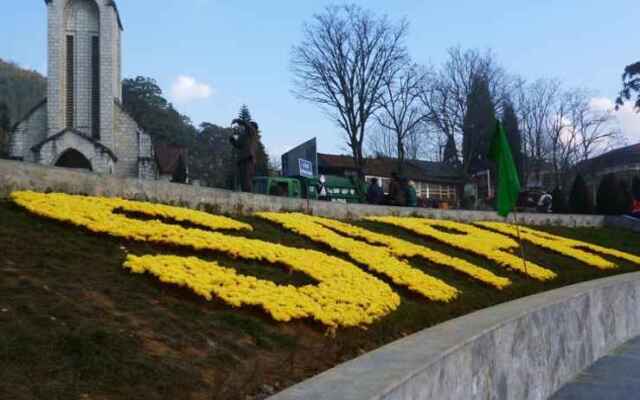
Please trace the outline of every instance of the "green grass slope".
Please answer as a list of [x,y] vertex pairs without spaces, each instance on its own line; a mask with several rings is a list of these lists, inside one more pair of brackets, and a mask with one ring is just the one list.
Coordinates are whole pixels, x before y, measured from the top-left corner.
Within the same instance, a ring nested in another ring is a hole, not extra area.
[[[471,280],[463,275],[419,261],[413,261],[412,265],[443,279],[463,291],[461,299],[449,304],[431,303],[400,289],[402,303],[398,310],[366,330],[355,329],[339,330],[335,337],[326,336],[324,327],[309,321],[284,324],[274,322],[258,310],[234,309],[216,301],[208,302],[184,290],[161,284],[153,277],[132,275],[121,268],[126,253],[145,254],[169,253],[198,255],[235,268],[243,273],[278,282],[299,285],[311,283],[307,276],[253,263],[236,261],[215,253],[197,253],[182,249],[170,249],[94,235],[78,228],[35,217],[7,202],[0,203],[0,399],[190,399],[225,400],[261,398],[372,349],[448,319],[505,301],[580,281],[633,271],[638,268],[623,263],[618,270],[603,272],[532,246],[525,248],[529,257],[559,274],[558,280],[544,284],[528,280],[484,260],[414,236],[402,230],[371,223],[358,224],[373,230],[397,236],[463,257],[513,280],[513,285],[501,292]],[[550,232],[638,254],[638,235],[630,232],[596,229],[545,228]],[[242,217],[256,229],[248,236],[292,246],[320,249],[334,255],[332,251],[261,220]]]

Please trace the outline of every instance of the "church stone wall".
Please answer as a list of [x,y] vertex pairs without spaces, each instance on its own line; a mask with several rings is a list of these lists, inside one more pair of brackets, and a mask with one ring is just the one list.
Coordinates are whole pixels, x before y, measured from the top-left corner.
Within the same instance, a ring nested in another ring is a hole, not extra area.
[[24,161],[37,162],[31,149],[31,147],[46,139],[47,117],[47,110],[46,103],[44,103],[34,111],[23,121],[18,125],[11,136],[10,153],[12,157],[21,157]]
[[75,47],[74,56],[74,69],[75,73],[74,86],[74,127],[85,134],[91,136],[93,121],[92,105],[93,85],[93,64],[92,53],[93,37],[100,33],[98,8],[93,0],[73,0],[66,9],[66,34],[74,36]]
[[52,1],[47,4],[48,14],[48,30],[47,43],[48,53],[47,82],[47,113],[48,117],[47,130],[47,136],[52,136],[62,130],[65,125],[64,103],[65,99],[64,92],[64,85],[65,81],[64,72],[66,68],[65,55],[64,22],[64,12],[66,1]]
[[125,177],[138,176],[138,161],[139,153],[138,132],[139,128],[135,121],[117,105],[114,109],[115,115],[114,122],[115,120],[114,132],[115,146],[114,150],[118,158],[115,170],[114,175],[120,177]]
[[117,20],[117,15],[113,6],[104,1],[100,5],[100,117],[101,123],[100,138],[101,142],[109,148],[114,149],[115,145],[114,129],[116,122],[116,115],[114,101],[119,91],[117,88],[121,85],[121,81],[116,63],[119,58],[120,49],[118,45],[119,41],[120,29]]
[[104,151],[101,147],[78,135],[71,132],[66,132],[61,136],[44,144],[40,151],[40,158],[39,163],[47,165],[54,165],[63,153],[69,149],[74,149],[81,153],[90,161],[93,171],[100,174],[111,174],[114,168],[113,162],[110,155]]

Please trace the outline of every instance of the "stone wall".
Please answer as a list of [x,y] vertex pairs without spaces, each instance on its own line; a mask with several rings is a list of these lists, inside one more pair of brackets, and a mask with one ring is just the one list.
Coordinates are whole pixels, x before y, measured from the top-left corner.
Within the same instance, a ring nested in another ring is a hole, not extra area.
[[116,103],[114,110],[115,114],[114,123],[115,121],[114,130],[115,148],[113,149],[118,156],[118,160],[115,167],[114,176],[121,177],[137,177],[139,173],[138,169],[139,143],[138,125],[128,114],[121,109],[120,105]]
[[571,286],[510,302],[446,322],[393,343],[321,374],[270,398],[270,400],[412,400],[427,399],[450,400],[486,399],[503,400],[545,400],[583,370],[621,344],[640,334],[640,273],[633,273]]
[[[356,219],[371,215],[411,215],[462,221],[489,220],[499,220],[495,212],[444,210],[378,206],[312,201],[234,192],[225,190],[169,183],[170,182],[104,176],[82,171],[42,166],[37,164],[0,160],[0,198],[8,196],[12,190],[52,191],[103,196],[112,196],[153,201],[215,211],[221,213],[248,213],[256,211],[299,211],[327,217],[345,219]],[[519,214],[518,218],[520,223],[536,225],[591,226],[595,227],[604,225],[605,218],[600,216],[561,215],[546,214]]]
[[25,120],[19,123],[14,132],[11,133],[10,154],[13,157],[19,157],[26,161],[36,162],[35,154],[30,150],[33,146],[46,139],[47,115],[47,111],[46,102],[42,102]]

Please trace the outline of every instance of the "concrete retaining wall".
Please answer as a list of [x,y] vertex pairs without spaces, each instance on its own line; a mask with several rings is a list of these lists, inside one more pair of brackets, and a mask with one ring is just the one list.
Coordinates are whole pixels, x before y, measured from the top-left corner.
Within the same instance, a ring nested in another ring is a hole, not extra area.
[[374,351],[319,375],[270,398],[270,400],[441,400],[498,399],[539,400],[546,399],[580,372],[619,345],[640,334],[640,273],[633,273],[567,287],[496,306],[438,325]]
[[[92,195],[121,197],[131,199],[148,200],[231,214],[259,211],[300,211],[333,218],[348,219],[356,219],[372,215],[413,215],[439,219],[445,219],[463,221],[496,220],[500,218],[493,212],[446,210],[346,204],[292,199],[235,192],[225,190],[199,187],[147,180],[118,178],[62,168],[47,167],[31,163],[0,160],[0,198],[8,196],[12,190],[49,191]],[[560,225],[572,227],[583,226],[603,226],[605,219],[601,216],[538,214],[518,214],[518,220],[522,223],[532,225]]]

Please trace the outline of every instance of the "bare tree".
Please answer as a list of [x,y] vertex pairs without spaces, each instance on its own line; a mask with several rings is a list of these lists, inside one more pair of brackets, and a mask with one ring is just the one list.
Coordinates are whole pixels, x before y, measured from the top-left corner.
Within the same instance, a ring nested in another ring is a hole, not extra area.
[[560,81],[550,79],[540,79],[531,84],[521,81],[518,86],[519,90],[516,98],[517,108],[523,142],[524,158],[523,176],[525,183],[531,176],[538,180],[542,171],[543,163],[547,159],[548,139],[547,130],[548,122],[553,116],[558,98],[561,94],[562,89]]
[[408,29],[408,23],[404,20],[395,25],[385,16],[379,17],[355,5],[329,6],[322,13],[314,15],[311,23],[305,25],[303,42],[293,48],[292,61],[292,70],[294,74],[294,92],[298,98],[318,104],[345,132],[347,144],[352,151],[356,167],[362,179],[364,165],[363,146],[367,124],[380,107],[380,100],[384,93],[384,77],[394,77],[406,62],[408,56],[404,43]]
[[366,145],[368,154],[375,157],[380,157],[393,158],[397,157],[397,147],[394,133],[390,130],[380,125],[378,125],[372,128],[371,134],[366,138]]
[[539,178],[543,168],[543,163],[547,163],[552,168],[555,184],[562,186],[565,182],[571,169],[579,162],[587,159],[607,150],[620,142],[622,136],[612,109],[608,110],[597,109],[592,102],[594,95],[589,90],[572,88],[564,89],[558,80],[542,79],[528,85],[523,84],[518,99],[518,106],[521,128],[523,134],[525,155],[525,176]]
[[613,147],[624,143],[624,138],[617,119],[614,113],[614,109],[597,109],[589,99],[585,98],[583,102],[580,103],[580,107],[575,110],[572,117],[573,124],[577,132],[578,157],[579,161],[583,161],[598,155],[612,149]]
[[433,127],[444,138],[437,138],[441,142],[445,142],[451,138],[459,145],[461,141],[464,117],[467,111],[469,95],[471,91],[474,79],[481,78],[487,81],[492,96],[492,100],[497,113],[501,112],[502,105],[506,99],[510,97],[510,93],[513,89],[515,80],[509,76],[497,62],[493,53],[489,50],[482,52],[475,49],[465,50],[459,47],[455,47],[448,50],[448,59],[439,70],[435,72],[431,71],[431,75],[427,81],[422,91],[421,98],[428,111],[429,122]]
[[410,156],[416,157],[419,150],[418,136],[421,132],[420,127],[427,119],[427,110],[420,101],[421,90],[426,74],[415,64],[408,64],[398,73],[393,76],[385,74],[383,81],[384,94],[380,99],[381,110],[376,116],[379,125],[395,135],[396,154],[398,159],[398,172],[402,173],[403,165],[407,155],[408,146],[412,147]]

